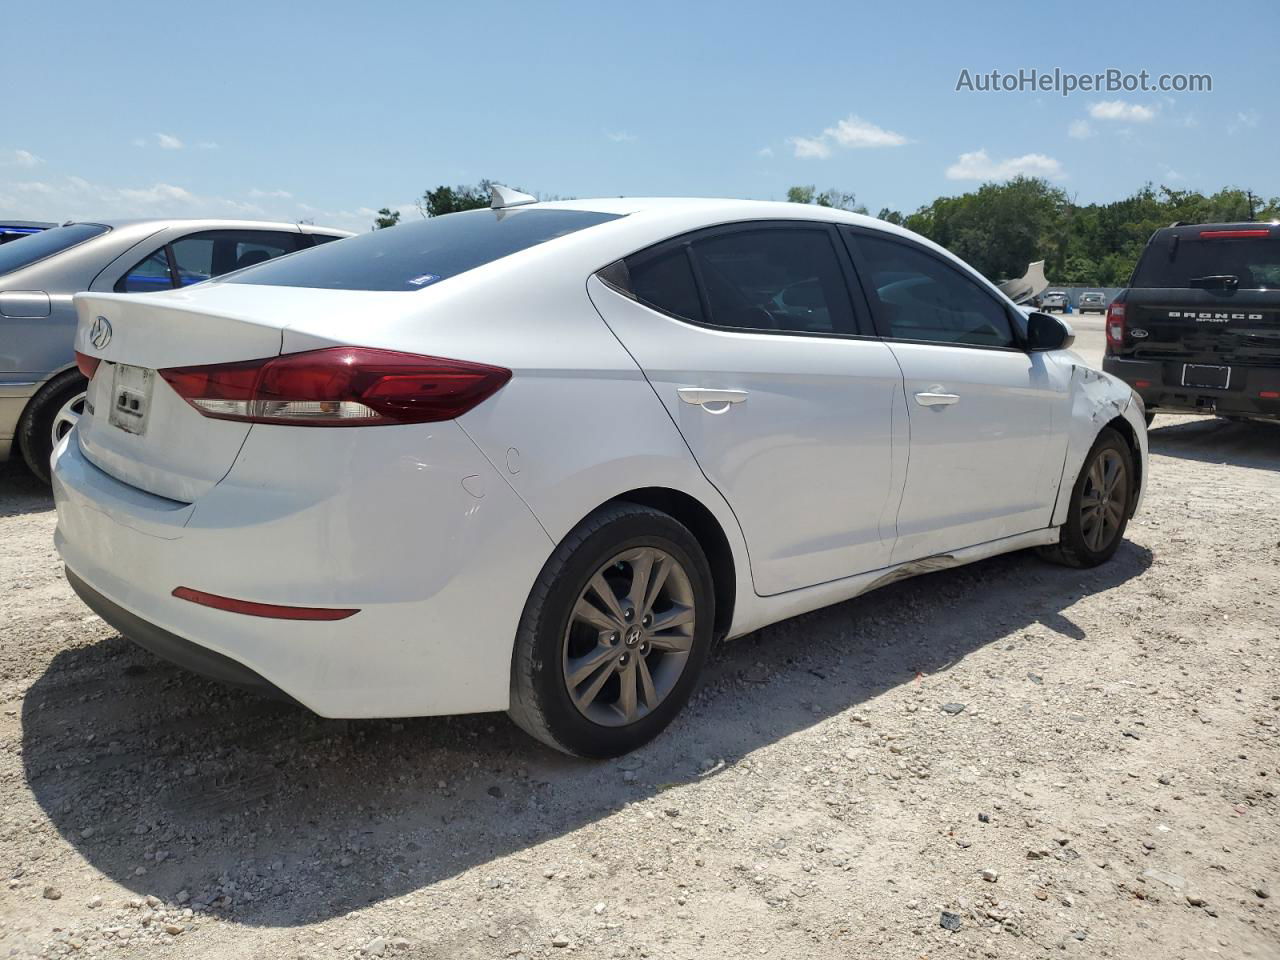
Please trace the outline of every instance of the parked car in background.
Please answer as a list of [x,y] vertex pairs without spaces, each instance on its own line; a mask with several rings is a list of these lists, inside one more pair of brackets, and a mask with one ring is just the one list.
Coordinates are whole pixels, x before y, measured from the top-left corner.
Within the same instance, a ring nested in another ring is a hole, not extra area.
[[326,717],[381,717],[505,710],[530,734],[567,753],[604,758],[630,750],[660,733],[689,699],[713,643],[910,576],[1032,546],[1076,567],[1111,558],[1141,497],[1148,453],[1140,403],[1126,384],[1081,363],[1065,322],[1039,312],[1027,316],[980,274],[935,244],[886,222],[822,206],[726,200],[603,199],[540,203],[495,187],[495,206],[398,225],[182,290],[136,298],[104,291],[78,294],[77,359],[91,379],[87,412],[54,452],[55,540],[74,590],[124,636],[193,669],[285,694]]
[[51,222],[10,220],[0,220],[0,245],[15,241],[57,226],[58,224]]
[[1079,295],[1077,308],[1080,314],[1091,312],[1105,313],[1107,305],[1105,295],[1101,292],[1085,292]]
[[1059,290],[1052,290],[1045,293],[1042,297],[1040,309],[1046,312],[1052,312],[1055,310],[1065,313],[1068,309],[1070,301],[1067,293]]
[[347,236],[350,232],[290,223],[192,219],[76,222],[33,233],[0,248],[0,462],[19,450],[34,473],[47,481],[49,456],[58,438],[70,429],[83,410],[86,381],[74,365],[73,342],[76,318],[71,296],[78,291],[150,292],[186,286],[230,271]]
[[1126,289],[1116,296],[1107,313],[1104,370],[1128,382],[1143,399],[1149,413],[1207,413],[1230,418],[1249,417],[1280,419],[1280,223],[1245,222],[1170,226],[1156,231],[1149,240]]

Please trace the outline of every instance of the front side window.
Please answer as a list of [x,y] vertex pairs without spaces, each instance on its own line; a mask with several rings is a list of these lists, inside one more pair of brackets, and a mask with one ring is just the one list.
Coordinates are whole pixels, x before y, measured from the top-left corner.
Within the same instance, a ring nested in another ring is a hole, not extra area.
[[763,227],[720,231],[635,255],[626,260],[633,294],[640,300],[677,317],[733,330],[832,335],[856,333],[846,280],[829,232],[824,228]]
[[910,244],[851,231],[847,235],[858,251],[860,277],[883,334],[898,339],[976,346],[1013,347],[1017,344],[1008,314],[1003,305],[971,279],[933,255]]

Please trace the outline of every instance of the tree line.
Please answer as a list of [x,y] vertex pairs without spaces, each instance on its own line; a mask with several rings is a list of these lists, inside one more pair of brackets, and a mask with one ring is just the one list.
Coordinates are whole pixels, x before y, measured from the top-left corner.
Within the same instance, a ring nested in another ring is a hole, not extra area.
[[[941,197],[907,215],[884,207],[877,218],[908,228],[944,246],[995,281],[1021,276],[1030,262],[1044,259],[1046,276],[1059,285],[1125,286],[1148,237],[1158,228],[1176,222],[1193,223],[1280,219],[1280,197],[1261,198],[1244,189],[1229,186],[1210,195],[1147,183],[1130,196],[1110,203],[1077,204],[1065,191],[1040,178],[1018,177],[1003,183],[987,183],[973,191],[956,196]],[[441,186],[425,192],[415,205],[423,218],[489,206],[489,180],[474,185]],[[832,188],[820,192],[813,185],[790,187],[787,200],[868,213],[853,193]],[[373,228],[391,227],[400,222],[402,213],[385,208],[378,211]]]

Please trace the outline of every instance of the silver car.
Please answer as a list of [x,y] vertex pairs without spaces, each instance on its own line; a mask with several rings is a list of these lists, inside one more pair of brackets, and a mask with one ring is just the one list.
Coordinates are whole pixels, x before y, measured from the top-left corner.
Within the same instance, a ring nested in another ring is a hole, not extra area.
[[1082,314],[1094,311],[1105,314],[1107,306],[1105,295],[1101,292],[1090,291],[1080,294],[1078,301],[1078,310]]
[[346,231],[291,223],[232,220],[165,220],[71,222],[0,246],[0,462],[20,452],[34,473],[47,481],[50,455],[59,438],[71,429],[83,409],[86,381],[76,368],[72,344],[77,320],[71,296],[79,291],[113,291],[139,294],[189,285],[240,268],[351,235]]

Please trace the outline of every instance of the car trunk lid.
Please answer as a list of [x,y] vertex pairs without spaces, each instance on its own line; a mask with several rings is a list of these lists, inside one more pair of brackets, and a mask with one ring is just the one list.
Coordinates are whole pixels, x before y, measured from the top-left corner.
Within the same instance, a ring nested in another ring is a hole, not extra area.
[[182,399],[156,371],[175,366],[248,360],[279,355],[283,328],[278,324],[237,314],[194,310],[186,303],[169,295],[78,294],[75,299],[79,320],[75,350],[100,361],[89,387],[86,410],[76,430],[84,455],[100,469],[119,480],[156,495],[183,502],[193,502],[214,486],[231,468],[251,425],[207,418]]

